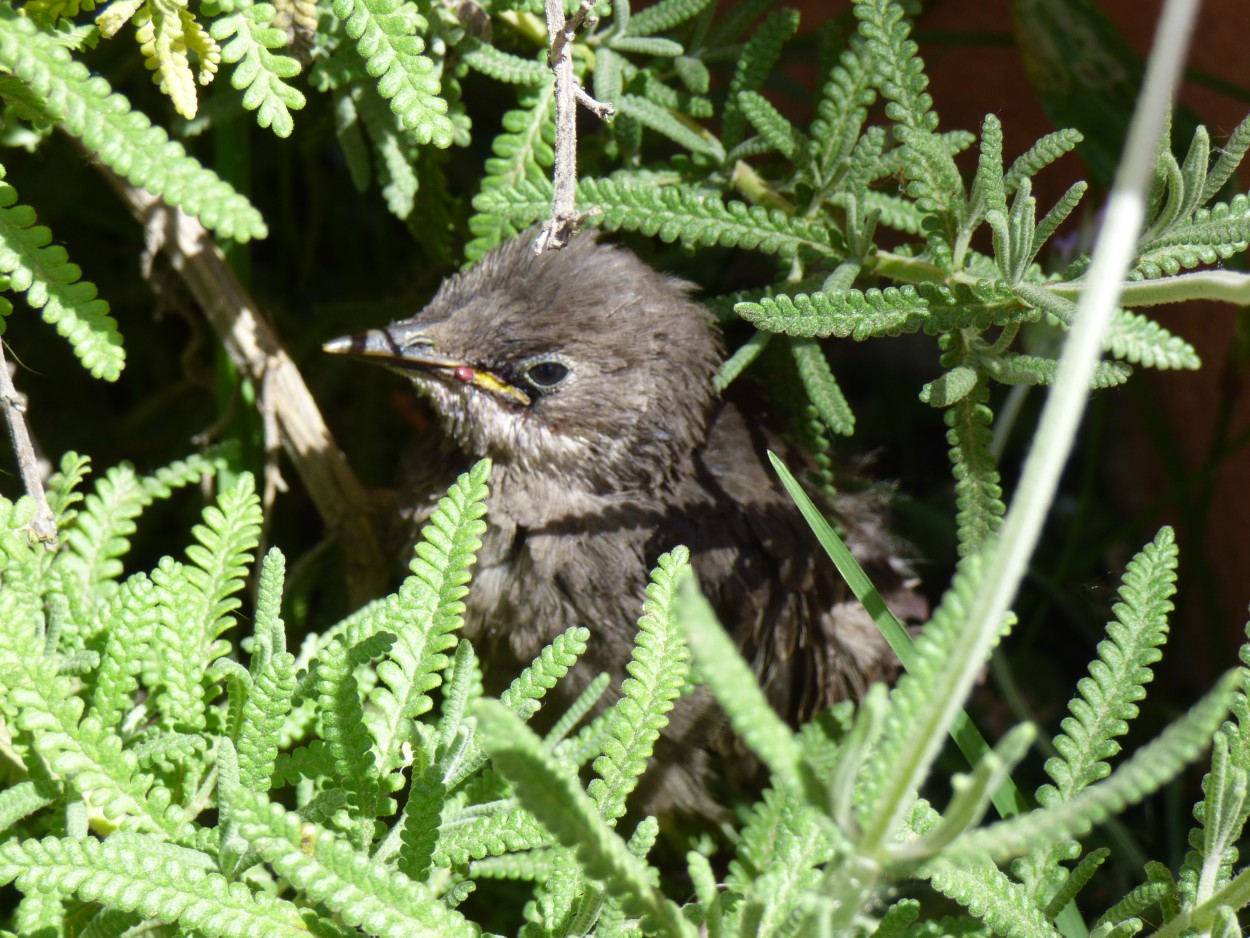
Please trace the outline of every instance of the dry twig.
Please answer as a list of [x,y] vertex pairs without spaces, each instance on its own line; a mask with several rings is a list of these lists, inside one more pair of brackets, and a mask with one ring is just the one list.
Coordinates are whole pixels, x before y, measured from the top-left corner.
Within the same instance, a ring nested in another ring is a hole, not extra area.
[[0,403],[3,407],[25,492],[36,502],[36,511],[28,526],[33,537],[51,549],[56,545],[57,533],[54,515],[47,502],[37,458],[28,428],[25,421],[26,398],[18,392],[13,382],[9,365],[5,357],[2,343],[0,343]]
[[576,32],[584,23],[597,0],[583,0],[571,20],[566,22],[562,0],[544,0],[549,42],[548,60],[555,77],[556,130],[552,216],[544,225],[535,243],[535,253],[562,248],[580,227],[589,213],[580,213],[575,209],[577,136],[576,127],[576,110],[579,103],[604,121],[616,114],[612,105],[595,100],[580,85],[573,74],[572,43]]
[[[389,565],[383,556],[370,514],[370,499],[332,437],[303,379],[270,323],[235,276],[215,242],[198,221],[98,165],[152,238],[149,250],[163,250],[220,337],[236,369],[259,388],[266,417],[266,446],[270,446],[271,419],[280,433],[281,442],[328,528],[343,538],[347,567],[347,588],[354,602],[360,603],[384,592]],[[282,487],[274,465],[266,469],[265,490]]]

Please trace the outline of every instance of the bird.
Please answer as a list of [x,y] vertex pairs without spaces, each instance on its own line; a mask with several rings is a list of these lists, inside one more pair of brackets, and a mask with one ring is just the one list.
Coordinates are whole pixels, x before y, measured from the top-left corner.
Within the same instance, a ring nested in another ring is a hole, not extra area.
[[[329,341],[324,350],[378,363],[408,378],[430,405],[440,429],[406,457],[398,499],[404,526],[414,534],[458,474],[484,456],[493,460],[484,533],[462,625],[484,665],[487,689],[500,689],[562,631],[581,624],[591,630],[588,651],[559,688],[567,704],[602,670],[619,679],[630,658],[649,571],[663,552],[684,544],[701,588],[779,713],[797,725],[839,700],[861,696],[870,682],[895,675],[896,657],[824,553],[766,462],[766,451],[785,447],[750,396],[718,395],[712,379],[723,359],[723,340],[714,318],[694,297],[694,285],[651,268],[630,251],[584,231],[561,250],[535,255],[524,235],[505,242],[469,269],[445,280],[427,306],[410,318]],[[634,800],[645,813],[709,818],[722,810],[713,793],[725,778],[740,786],[754,764],[707,692],[698,687],[674,706]],[[926,608],[903,543],[888,531],[884,496],[871,487],[823,505],[887,603],[904,621],[919,621]]]

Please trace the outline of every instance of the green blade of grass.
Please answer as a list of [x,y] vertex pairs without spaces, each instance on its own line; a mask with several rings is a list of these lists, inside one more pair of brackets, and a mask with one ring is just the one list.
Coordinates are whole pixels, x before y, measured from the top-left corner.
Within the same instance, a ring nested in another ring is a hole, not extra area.
[[[914,646],[911,636],[891,611],[851,553],[778,456],[770,451],[769,457],[782,482],[817,538],[857,598],[872,618],[905,668],[912,667]],[[991,750],[986,741],[965,713],[961,712],[951,729],[951,735],[970,765],[976,765]],[[992,800],[1001,817],[1006,819],[1029,811],[1028,801],[1011,779],[1007,779],[994,794]]]

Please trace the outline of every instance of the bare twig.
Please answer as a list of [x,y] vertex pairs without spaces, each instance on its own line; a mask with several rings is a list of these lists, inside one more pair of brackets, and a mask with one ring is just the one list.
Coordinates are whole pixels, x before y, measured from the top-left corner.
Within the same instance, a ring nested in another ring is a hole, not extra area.
[[31,535],[51,549],[56,545],[57,533],[54,515],[46,499],[37,458],[25,420],[26,400],[17,390],[12,380],[9,365],[4,355],[3,343],[0,343],[0,406],[3,406],[24,489],[36,504],[36,511],[28,526]]
[[282,439],[276,407],[278,395],[274,387],[273,372],[266,368],[262,379],[257,404],[262,417],[263,439],[265,455],[264,480],[262,502],[267,517],[278,493],[288,491],[288,485],[282,476],[279,461],[282,445]]
[[[268,320],[238,280],[210,235],[195,219],[120,178],[103,165],[97,164],[150,235],[149,250],[163,250],[221,339],[236,369],[259,388],[266,418],[266,445],[270,445],[271,420],[276,426],[284,448],[328,528],[342,537],[347,566],[347,590],[356,604],[383,593],[389,567],[381,551],[370,511],[370,499],[333,439],[303,379]],[[265,474],[266,495],[281,484],[274,465]]]
[[579,83],[573,83],[573,90],[576,101],[584,106],[601,119],[606,120],[610,118],[616,113],[612,105],[598,101],[589,95]]
[[562,248],[580,227],[589,213],[580,213],[575,209],[577,136],[576,131],[576,110],[579,102],[602,120],[609,120],[616,112],[610,104],[596,101],[578,83],[573,73],[572,42],[576,32],[585,22],[597,0],[583,0],[571,20],[566,22],[562,0],[544,0],[549,42],[548,60],[555,77],[556,132],[552,216],[544,225],[535,243],[535,253]]

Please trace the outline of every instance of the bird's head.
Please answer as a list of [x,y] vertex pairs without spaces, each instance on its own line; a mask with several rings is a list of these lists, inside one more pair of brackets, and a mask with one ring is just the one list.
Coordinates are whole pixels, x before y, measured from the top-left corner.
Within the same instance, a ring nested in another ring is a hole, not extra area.
[[414,317],[326,343],[326,351],[365,358],[404,374],[430,399],[444,428],[468,454],[604,490],[624,490],[655,484],[679,469],[703,440],[713,394],[711,379],[720,359],[719,334],[709,313],[689,298],[691,285],[653,271],[626,249],[598,243],[592,234],[582,234],[561,250],[534,256],[530,238],[518,237],[485,257],[475,268],[445,281],[429,305]]

